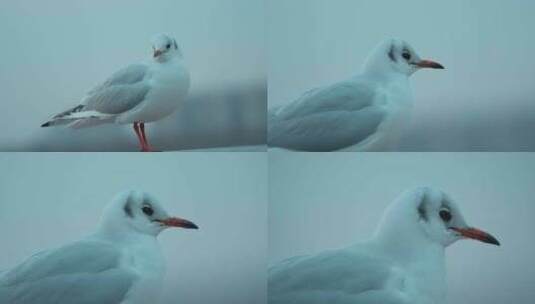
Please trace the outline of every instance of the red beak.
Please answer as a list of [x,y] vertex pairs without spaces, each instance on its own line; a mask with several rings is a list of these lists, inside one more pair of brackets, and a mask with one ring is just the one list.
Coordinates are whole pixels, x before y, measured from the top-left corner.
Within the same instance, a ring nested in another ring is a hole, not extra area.
[[456,227],[452,228],[451,229],[457,232],[463,236],[463,237],[481,241],[482,242],[492,244],[499,246],[500,244],[498,240],[490,234],[481,230],[474,228],[471,227],[467,228],[454,228]]
[[429,60],[422,60],[415,64],[415,65],[422,68],[442,69],[444,69],[444,67],[440,64],[436,62]]
[[163,53],[161,50],[154,50],[153,57],[155,58],[159,56]]
[[157,221],[164,225],[168,227],[175,227],[189,229],[198,229],[198,226],[193,223],[193,222],[180,218],[175,217],[171,217],[163,220],[155,220]]

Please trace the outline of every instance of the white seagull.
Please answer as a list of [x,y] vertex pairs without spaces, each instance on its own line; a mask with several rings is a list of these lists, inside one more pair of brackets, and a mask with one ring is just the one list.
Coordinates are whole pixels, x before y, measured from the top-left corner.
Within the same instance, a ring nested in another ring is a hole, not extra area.
[[90,90],[77,106],[55,115],[52,119],[41,125],[45,127],[66,124],[73,128],[80,128],[92,126],[104,123],[132,124],[138,138],[142,151],[152,151],[145,134],[145,123],[157,121],[173,113],[185,99],[188,93],[190,82],[189,72],[184,63],[182,52],[174,39],[167,35],[161,34],[152,39],[153,57],[146,63],[133,64],[116,72],[104,82]]
[[268,146],[290,150],[307,151],[381,151],[393,149],[401,137],[403,126],[407,123],[412,104],[412,95],[408,79],[413,73],[422,68],[444,69],[443,66],[433,61],[421,59],[407,42],[396,39],[388,39],[377,46],[370,54],[364,65],[362,74],[328,86],[310,90],[291,103],[270,109],[268,116]]
[[446,293],[445,270],[445,248],[460,239],[469,238],[492,244],[499,245],[498,241],[489,234],[467,225],[457,205],[443,192],[428,188],[418,188],[404,193],[387,208],[375,234],[370,240],[343,249],[327,251],[314,255],[294,257],[279,263],[269,269],[268,295],[270,304],[325,304],[436,304],[445,303]]
[[85,304],[134,304],[157,303],[165,266],[160,247],[156,238],[161,231],[170,227],[197,229],[196,225],[189,221],[170,216],[151,195],[138,191],[128,191],[118,195],[105,209],[96,233],[79,241],[54,249],[35,254],[19,265],[5,272],[0,273],[0,303],[21,304],[39,303],[44,304],[70,303]]

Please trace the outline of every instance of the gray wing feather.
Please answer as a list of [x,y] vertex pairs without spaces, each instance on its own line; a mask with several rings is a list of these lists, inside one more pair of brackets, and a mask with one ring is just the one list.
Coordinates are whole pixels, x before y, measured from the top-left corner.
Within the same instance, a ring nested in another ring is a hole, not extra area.
[[95,110],[102,113],[111,114],[118,114],[129,110],[133,108],[143,101],[150,88],[148,84],[142,81],[147,77],[148,67],[145,65],[138,64],[131,65],[113,74],[108,80],[92,89],[84,99],[84,111]]
[[84,111],[96,110],[96,111],[107,114],[119,114],[132,109],[143,101],[150,88],[146,83],[137,83],[136,84],[126,85],[116,85],[106,88],[94,93],[93,95],[85,97],[86,105]]
[[147,65],[141,64],[132,64],[118,71],[113,74],[105,81],[99,85],[95,87],[88,92],[88,95],[91,95],[103,89],[116,85],[126,85],[138,83],[144,79],[146,75],[148,69]]
[[361,303],[365,304],[378,303],[403,303],[398,295],[384,289],[392,270],[379,260],[374,258],[343,251],[329,251],[315,256],[306,256],[294,258],[282,262],[269,269],[268,290],[268,303],[273,304],[284,303],[305,304],[327,303],[340,304]]
[[330,111],[356,111],[372,105],[374,101],[375,93],[370,87],[351,81],[345,81],[328,86],[324,88],[319,88],[313,89],[305,93],[298,99],[278,111],[278,119],[282,120],[306,116],[312,114]]
[[383,120],[385,113],[383,109],[376,107],[371,107],[356,111],[332,111],[321,113],[308,115],[304,117],[279,121],[275,124],[269,126],[268,141],[269,146],[288,148],[288,149],[308,151],[332,151],[348,147],[363,141],[374,134],[379,127]]
[[375,133],[384,119],[385,113],[383,109],[375,104],[376,93],[370,88],[354,82],[343,82],[326,88],[312,90],[304,94],[301,98],[286,106],[272,111],[269,116],[268,137],[268,142],[270,146],[309,151],[331,151],[348,147],[361,142]]
[[56,303],[81,303],[85,304],[108,303],[119,303],[135,280],[136,276],[118,268],[120,252],[112,246],[97,242],[79,242],[51,251],[43,252],[33,256],[18,266],[2,274],[0,281],[0,303],[24,304],[35,303],[51,304]]

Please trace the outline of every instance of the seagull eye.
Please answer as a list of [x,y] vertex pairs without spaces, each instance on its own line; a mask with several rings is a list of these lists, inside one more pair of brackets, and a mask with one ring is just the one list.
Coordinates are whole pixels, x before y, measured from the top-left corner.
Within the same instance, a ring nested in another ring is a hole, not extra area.
[[407,61],[411,59],[411,55],[410,53],[405,51],[405,52],[402,53],[402,57],[406,60],[407,60]]
[[171,46],[171,44],[167,44],[166,47],[168,50]]
[[143,213],[149,216],[151,216],[154,212],[154,210],[149,206],[143,206],[142,209]]
[[447,210],[444,209],[439,211],[439,214],[441,218],[444,222],[448,222],[450,221],[452,217],[451,213]]

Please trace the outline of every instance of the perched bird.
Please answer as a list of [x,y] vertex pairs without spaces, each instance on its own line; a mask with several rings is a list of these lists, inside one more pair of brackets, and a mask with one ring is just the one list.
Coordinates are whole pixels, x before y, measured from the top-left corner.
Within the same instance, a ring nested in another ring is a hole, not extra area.
[[494,237],[487,233],[467,225],[457,205],[443,192],[429,188],[418,188],[404,193],[387,208],[375,234],[370,240],[343,249],[327,251],[314,255],[292,257],[269,268],[268,303],[301,304],[329,303],[334,304],[433,304],[445,303],[446,294],[445,261],[445,248],[460,239],[469,238],[496,245],[500,244]]
[[170,217],[154,197],[146,193],[138,191],[128,191],[118,195],[105,209],[97,230],[94,234],[80,240],[52,250],[43,251],[32,256],[19,265],[7,271],[0,273],[0,303],[19,304],[49,304],[66,303],[89,304],[134,304],[157,303],[160,288],[162,284],[165,266],[160,247],[156,238],[159,233],[168,227],[179,227],[191,229],[199,228],[193,223],[177,217]]
[[362,74],[328,86],[310,90],[291,103],[270,109],[268,115],[268,145],[289,150],[308,151],[382,151],[394,148],[401,136],[403,126],[407,123],[412,104],[412,96],[408,77],[418,70],[424,68],[443,69],[443,66],[433,61],[421,59],[407,42],[396,39],[388,39],[380,44],[371,52],[364,65]]
[[129,65],[115,73],[103,83],[90,90],[77,106],[55,115],[52,119],[41,125],[45,127],[67,124],[72,128],[81,128],[98,125],[104,123],[132,124],[140,144],[141,151],[152,151],[145,133],[145,123],[157,121],[173,113],[185,99],[188,93],[190,82],[189,72],[183,61],[182,52],[175,40],[167,35],[159,34],[153,40],[153,58],[147,62]]

